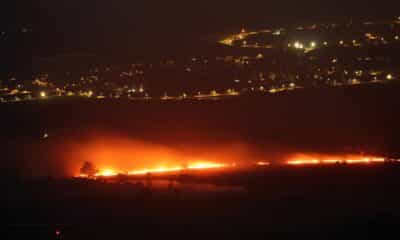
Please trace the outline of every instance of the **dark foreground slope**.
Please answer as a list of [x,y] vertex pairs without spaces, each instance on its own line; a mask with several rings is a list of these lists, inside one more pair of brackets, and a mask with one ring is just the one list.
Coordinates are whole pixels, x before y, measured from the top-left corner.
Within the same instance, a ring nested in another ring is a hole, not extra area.
[[[62,231],[62,239],[109,239],[144,238],[148,239],[165,238],[185,239],[190,238],[224,239],[235,238],[255,238],[260,235],[266,238],[293,238],[332,239],[352,237],[361,238],[380,238],[395,232],[399,223],[400,211],[398,204],[400,199],[399,186],[400,167],[395,165],[381,165],[379,166],[341,166],[322,168],[296,168],[257,170],[246,172],[235,172],[203,178],[199,177],[188,180],[178,178],[179,183],[187,181],[193,184],[205,181],[224,191],[185,189],[173,186],[168,189],[158,190],[147,185],[133,182],[115,183],[81,180],[65,180],[43,179],[32,181],[7,181],[5,198],[0,205],[7,221],[5,230],[12,240],[22,236],[54,239],[56,230]],[[241,187],[242,191],[230,190],[227,186]]]

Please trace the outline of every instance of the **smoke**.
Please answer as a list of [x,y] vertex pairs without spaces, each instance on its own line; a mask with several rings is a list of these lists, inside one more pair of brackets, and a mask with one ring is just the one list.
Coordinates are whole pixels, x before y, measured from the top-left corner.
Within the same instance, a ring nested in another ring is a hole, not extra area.
[[108,131],[109,132],[94,132],[80,133],[79,136],[72,134],[55,136],[50,134],[48,138],[44,139],[39,137],[23,139],[19,138],[12,142],[9,142],[8,146],[3,145],[3,155],[2,168],[6,171],[17,168],[19,175],[33,177],[49,176],[54,177],[66,177],[77,176],[84,162],[91,162],[99,169],[113,169],[119,172],[133,171],[139,169],[156,168],[161,166],[168,167],[182,166],[190,163],[201,162],[207,162],[233,164],[241,164],[262,161],[272,161],[277,158],[279,152],[286,152],[281,148],[272,147],[268,148],[240,141],[215,141],[208,139],[195,139],[191,141],[176,141],[165,139],[155,141],[145,140]]
[[167,139],[156,141],[145,140],[110,132],[97,133],[82,133],[78,136],[58,137],[51,136],[47,139],[18,141],[10,144],[14,148],[7,148],[6,157],[9,161],[5,163],[6,169],[18,169],[20,175],[36,177],[42,176],[63,177],[77,176],[84,162],[92,162],[97,169],[112,169],[118,172],[126,172],[150,168],[183,166],[187,164],[199,162],[207,162],[242,165],[253,164],[257,162],[284,163],[290,160],[307,159],[329,159],[352,158],[360,155],[341,153],[324,153],[307,151],[269,144],[268,146],[240,141],[223,141],[219,142],[203,139],[176,143]]
[[265,157],[261,150],[246,143],[235,141],[228,143],[214,144],[216,143],[182,143],[178,145],[158,143],[112,134],[91,134],[80,140],[65,142],[58,152],[59,156],[65,164],[66,174],[70,176],[78,174],[80,166],[86,161],[92,162],[98,169],[114,169],[120,172],[125,172],[137,169],[152,168],[156,168],[160,166],[181,166],[189,163],[198,162],[210,162],[231,164],[236,163],[238,164],[253,161],[264,161]]

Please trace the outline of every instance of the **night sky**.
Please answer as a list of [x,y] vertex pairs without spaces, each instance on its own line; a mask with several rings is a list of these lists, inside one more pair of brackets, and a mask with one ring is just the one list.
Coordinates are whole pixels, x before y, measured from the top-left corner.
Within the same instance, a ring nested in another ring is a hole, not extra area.
[[103,0],[71,0],[67,1],[41,0],[7,0],[1,2],[0,11],[0,31],[17,32],[26,27],[34,30],[29,34],[18,36],[14,39],[12,35],[8,41],[0,46],[3,55],[7,60],[3,64],[8,65],[13,64],[8,59],[16,57],[18,64],[30,65],[34,58],[41,57],[52,57],[58,54],[83,53],[104,53],[105,57],[113,54],[119,57],[125,54],[130,58],[135,57],[141,58],[148,55],[178,55],[187,50],[194,50],[205,44],[195,41],[207,39],[213,44],[217,38],[215,34],[225,34],[239,31],[243,27],[250,29],[254,28],[279,27],[287,25],[297,25],[317,22],[342,22],[351,19],[390,19],[400,14],[398,10],[399,1],[389,0],[374,1],[352,0],[321,1],[313,0],[255,0],[239,1],[217,0],[188,1],[176,0],[168,1],[124,0],[115,1]]
[[351,17],[387,17],[398,15],[397,9],[399,5],[398,1],[392,0],[373,1],[367,0],[343,0],[329,1],[307,0],[255,0],[239,1],[217,0],[189,1],[175,0],[169,1],[121,0],[117,1],[99,0],[71,0],[67,1],[41,0],[21,0],[11,1],[7,3],[1,3],[8,6],[2,6],[2,24],[25,24],[29,23],[43,27],[52,28],[79,29],[86,31],[97,30],[107,30],[118,29],[125,30],[134,28],[143,31],[151,31],[157,28],[164,30],[177,30],[185,33],[190,32],[202,31],[215,28],[237,27],[237,25],[268,25],[272,23],[296,23],[306,21],[312,21],[316,19],[330,19],[338,16]]

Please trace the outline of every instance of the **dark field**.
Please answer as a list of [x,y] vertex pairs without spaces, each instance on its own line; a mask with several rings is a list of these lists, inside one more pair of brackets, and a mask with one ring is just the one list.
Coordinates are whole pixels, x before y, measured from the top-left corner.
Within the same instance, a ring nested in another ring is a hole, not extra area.
[[[249,146],[251,155],[263,154],[270,157],[271,162],[288,152],[368,153],[395,158],[400,154],[398,84],[346,88],[303,90],[270,96],[256,96],[214,101],[146,102],[61,100],[0,105],[2,128],[0,149],[2,153],[2,186],[5,192],[1,198],[1,212],[7,221],[5,235],[13,240],[23,236],[37,239],[56,238],[55,231],[60,228],[63,239],[173,238],[181,239],[203,238],[255,238],[260,234],[265,238],[305,238],[334,239],[346,237],[359,238],[383,238],[384,234],[394,233],[399,223],[399,166],[392,164],[368,166],[342,166],[303,168],[278,168],[243,170],[205,176],[174,176],[177,182],[189,184],[208,184],[224,190],[193,190],[174,187],[161,190],[131,181],[109,182],[69,179],[60,155],[67,153],[58,150],[68,141],[86,142],[87,136],[107,134],[181,148],[196,148],[200,146],[204,149],[236,142]],[[48,133],[49,139],[42,139],[43,133]]]
[[145,184],[125,183],[111,183],[81,180],[65,180],[43,179],[32,181],[3,182],[6,193],[1,205],[7,219],[7,233],[14,239],[23,236],[49,238],[55,238],[55,230],[61,230],[64,239],[97,239],[122,238],[127,235],[136,238],[153,238],[164,237],[181,239],[194,238],[254,238],[260,235],[266,238],[288,238],[299,237],[331,239],[351,237],[373,238],[396,232],[395,228],[399,223],[399,166],[392,165],[357,167],[351,166],[320,168],[296,168],[259,170],[221,174],[205,178],[192,176],[184,178],[177,177],[177,181],[192,183],[212,183],[218,188],[224,186],[241,186],[245,191],[199,191],[183,190],[175,187],[165,190],[154,190]]

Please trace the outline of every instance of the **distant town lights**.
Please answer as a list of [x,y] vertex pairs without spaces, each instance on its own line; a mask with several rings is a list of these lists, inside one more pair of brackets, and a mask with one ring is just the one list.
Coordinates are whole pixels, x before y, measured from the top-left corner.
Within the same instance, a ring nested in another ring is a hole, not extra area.
[[294,43],[294,47],[297,49],[303,49],[304,47],[305,46],[301,43],[297,41]]
[[47,96],[46,92],[45,91],[41,91],[40,94],[41,99],[42,98],[46,98]]
[[279,30],[277,30],[271,34],[278,36],[281,34],[281,31]]

